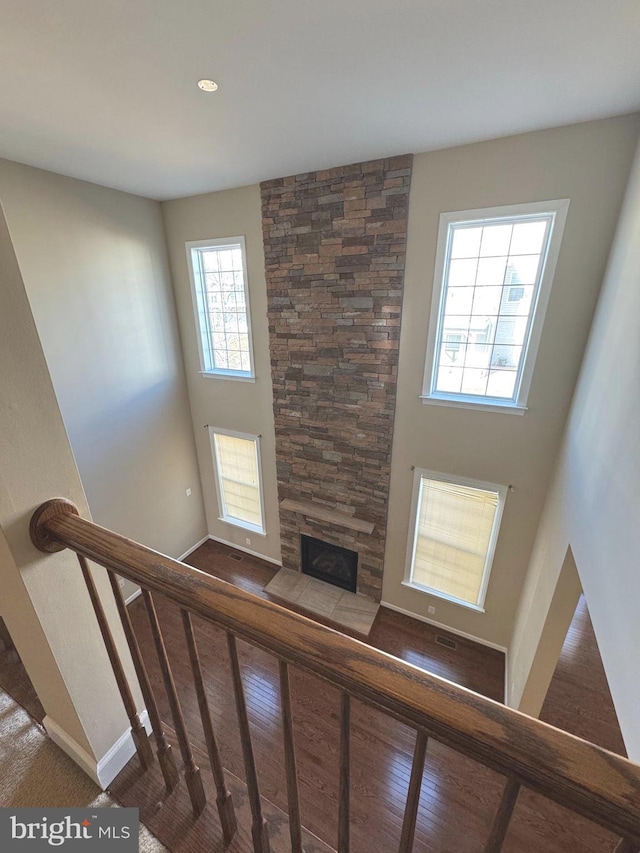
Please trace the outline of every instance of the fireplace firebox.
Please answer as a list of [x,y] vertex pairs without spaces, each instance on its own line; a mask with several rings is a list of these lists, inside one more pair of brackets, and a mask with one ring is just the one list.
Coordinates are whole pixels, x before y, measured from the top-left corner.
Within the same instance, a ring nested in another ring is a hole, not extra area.
[[330,544],[306,535],[301,534],[301,572],[352,592],[356,592],[357,586],[357,574],[358,554],[351,550]]

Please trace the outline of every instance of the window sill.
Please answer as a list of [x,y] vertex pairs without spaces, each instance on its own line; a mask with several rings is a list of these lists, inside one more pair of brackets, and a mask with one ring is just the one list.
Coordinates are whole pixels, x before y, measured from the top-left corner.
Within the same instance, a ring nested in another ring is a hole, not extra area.
[[219,516],[218,520],[236,527],[241,528],[257,535],[263,536],[267,536],[266,530],[259,528],[254,525],[247,523],[237,519],[227,518]]
[[242,374],[226,373],[207,371],[202,371],[198,371],[202,377],[237,381],[244,382],[255,383],[256,379],[255,375],[250,376]]
[[437,591],[431,588],[425,587],[407,580],[403,580],[401,585],[410,589],[451,603],[480,613],[486,612],[484,607],[460,600]]
[[423,404],[461,408],[471,410],[477,410],[518,415],[523,415],[529,408],[517,404],[506,402],[501,403],[497,401],[490,402],[477,401],[473,398],[420,395],[420,398]]

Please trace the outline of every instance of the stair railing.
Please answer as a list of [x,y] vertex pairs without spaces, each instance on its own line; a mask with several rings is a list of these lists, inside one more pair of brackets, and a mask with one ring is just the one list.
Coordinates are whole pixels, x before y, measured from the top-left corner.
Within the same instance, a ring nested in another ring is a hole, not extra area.
[[595,822],[621,837],[615,853],[637,853],[640,849],[640,766],[597,746],[428,673],[361,642],[154,551],[80,517],[76,506],[62,498],[42,503],[32,517],[30,531],[35,546],[46,553],[69,548],[77,554],[130,724],[140,761],[146,769],[155,758],[139,716],[86,560],[91,560],[107,570],[152,727],[156,751],[167,789],[173,791],[180,778],[116,575],[140,584],[181,755],[186,783],[195,816],[203,811],[206,800],[198,766],[195,762],[152,596],[159,593],[180,607],[199,708],[217,794],[216,799],[224,840],[229,844],[237,828],[232,798],[227,788],[207,700],[191,616],[196,615],[226,630],[252,823],[251,829],[254,853],[270,853],[268,830],[262,811],[260,791],[236,643],[237,637],[272,653],[279,661],[288,807],[292,853],[302,853],[302,835],[289,686],[289,667],[293,665],[325,679],[341,691],[338,836],[337,853],[350,853],[350,706],[352,696],[415,729],[416,741],[398,853],[411,853],[429,737],[506,776],[505,788],[483,853],[500,853],[520,791],[524,786]]

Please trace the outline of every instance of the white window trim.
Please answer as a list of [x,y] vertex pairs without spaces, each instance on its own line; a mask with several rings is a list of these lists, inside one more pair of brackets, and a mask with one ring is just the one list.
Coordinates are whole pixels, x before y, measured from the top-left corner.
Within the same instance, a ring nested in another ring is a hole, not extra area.
[[[192,303],[200,364],[200,373],[203,377],[230,379],[251,382],[255,382],[255,366],[252,337],[252,328],[248,274],[245,240],[244,236],[220,238],[186,242],[185,245],[191,289]],[[247,320],[250,363],[250,372],[225,369],[215,369],[207,370],[203,348],[202,339],[203,332],[200,325],[199,292],[200,284],[196,279],[192,249],[234,247],[240,245],[242,257],[246,312]]]
[[[261,464],[261,457],[260,436],[216,427],[208,425],[208,430],[214,471],[219,513],[218,520],[248,530],[259,535],[266,536],[265,510]],[[261,513],[261,527],[249,523],[231,516],[226,515],[225,503],[220,483],[221,479],[218,463],[218,458],[215,445],[215,434],[219,434],[242,439],[254,441],[256,445],[258,482]]]
[[[559,199],[546,201],[453,212],[442,213],[440,217],[433,283],[433,288],[422,395],[422,403],[518,414],[525,412],[546,313],[563,235],[570,199]],[[453,223],[478,221],[484,223],[503,218],[541,214],[553,214],[552,230],[546,254],[542,261],[543,271],[535,302],[532,306],[528,337],[524,345],[524,356],[514,401],[502,400],[498,398],[445,393],[433,391],[436,344],[444,305],[444,280],[445,264],[449,249],[449,226]]]
[[[476,480],[455,475],[444,474],[425,469],[414,468],[410,521],[407,544],[404,579],[402,585],[416,591],[436,597],[477,612],[485,612],[484,605],[499,533],[508,486]],[[418,507],[421,481],[422,477],[443,482],[498,492],[498,504],[484,568],[477,604],[470,603],[429,587],[414,582],[411,578],[418,533]]]

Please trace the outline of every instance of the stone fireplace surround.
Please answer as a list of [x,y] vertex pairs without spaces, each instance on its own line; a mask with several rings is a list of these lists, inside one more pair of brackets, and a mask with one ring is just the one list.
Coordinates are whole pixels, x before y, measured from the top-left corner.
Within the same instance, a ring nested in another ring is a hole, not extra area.
[[263,182],[261,189],[271,362],[273,384],[277,468],[283,567],[300,570],[300,533],[358,552],[358,590],[379,601],[381,594],[396,386],[412,156],[405,155]]

